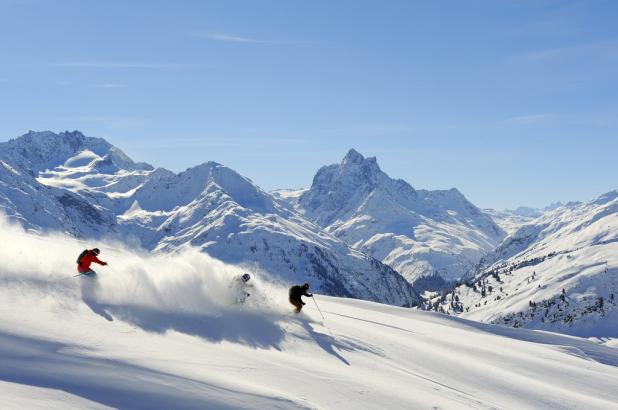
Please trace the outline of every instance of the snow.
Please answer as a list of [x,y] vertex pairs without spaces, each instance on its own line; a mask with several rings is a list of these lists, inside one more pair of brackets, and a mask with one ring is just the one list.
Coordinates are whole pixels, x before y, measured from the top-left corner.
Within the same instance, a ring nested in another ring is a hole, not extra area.
[[0,160],[0,166],[4,167],[6,169],[16,175],[19,176],[22,174],[5,162]]
[[[246,407],[254,399],[257,407],[500,407],[583,407],[586,400],[603,409],[608,394],[589,391],[578,398],[569,395],[579,387],[561,378],[550,380],[549,374],[571,374],[572,368],[526,362],[527,358],[501,351],[503,342],[526,354],[550,354],[534,350],[539,343],[563,355],[554,358],[581,367],[571,356],[612,366],[612,351],[618,346],[618,190],[586,203],[555,204],[542,210],[480,211],[455,189],[440,191],[416,190],[405,181],[393,179],[381,171],[375,158],[366,158],[352,149],[341,163],[321,168],[310,189],[265,192],[248,178],[217,162],[207,162],[178,174],[132,160],[104,140],[86,137],[80,133],[31,133],[0,145],[0,211],[10,222],[0,218],[0,361],[15,364],[10,373],[0,371],[0,392],[12,397],[7,407],[36,407],[40,403],[61,403],[58,407],[134,407],[123,395],[129,380],[141,380],[126,398],[154,396],[163,403],[183,402],[173,407]],[[92,282],[72,277],[74,257],[84,248],[95,246],[84,241],[95,241],[112,263]],[[310,282],[327,317],[326,326],[311,303],[302,316],[290,316],[285,291],[292,283]],[[230,282],[244,271],[252,273],[254,289],[246,307],[233,306],[238,297]],[[539,393],[525,383],[517,359],[544,376],[539,380],[555,393]],[[456,318],[397,308],[417,303],[420,293]],[[482,370],[497,376],[496,363],[505,364],[510,389],[478,373]],[[110,382],[95,392],[100,382],[75,371],[77,365],[109,376]],[[466,282],[441,299],[437,291],[467,271]],[[30,374],[20,367],[26,347],[44,362],[33,365]],[[488,324],[564,333],[588,340],[493,326]],[[435,352],[427,349],[416,330],[423,328],[436,345]],[[70,375],[67,381],[45,369],[57,366]],[[395,305],[390,307],[345,299],[356,298]],[[242,367],[257,352],[259,365]],[[255,379],[248,383],[238,381],[247,370]],[[576,373],[577,378],[601,379],[601,375]],[[418,396],[410,398],[409,385],[419,385]],[[354,366],[356,378],[338,368]],[[215,375],[208,366],[225,370],[225,376]],[[31,236],[14,224],[45,236]],[[139,355],[139,344],[154,348]],[[316,370],[306,358],[318,357]],[[36,258],[22,256],[36,248]],[[561,402],[559,389],[570,391]],[[380,382],[368,382],[376,371]],[[431,366],[420,354],[436,361]],[[109,395],[119,395],[119,401],[110,401]],[[461,359],[470,353],[472,364]],[[227,364],[237,364],[228,374]],[[469,395],[479,396],[477,405]]]
[[456,189],[431,191],[415,189],[405,181],[391,178],[380,169],[375,157],[366,158],[352,148],[340,163],[322,167],[317,173],[309,190],[290,193],[284,191],[278,194],[282,204],[290,204],[292,208],[355,248],[376,258],[392,267],[412,283],[418,277],[436,273],[448,281],[458,279],[472,269],[484,254],[494,249],[505,236],[505,232],[487,215],[474,206]]
[[53,408],[72,409],[109,409],[111,408],[96,402],[85,399],[77,395],[67,393],[58,389],[38,387],[30,385],[17,383],[12,383],[0,380],[0,403],[4,408],[11,409],[41,409],[41,410]]
[[74,255],[89,244],[58,234],[32,235],[15,226],[3,225],[0,230],[0,364],[0,407],[5,408],[167,408],[315,408],[322,409],[427,408],[459,409],[472,408],[554,408],[609,409],[618,401],[618,350],[584,339],[543,332],[494,326],[442,315],[364,301],[315,295],[325,320],[310,299],[302,314],[294,316],[287,301],[287,288],[267,279],[260,270],[252,274],[256,291],[243,306],[234,305],[229,285],[243,270],[188,248],[169,254],[154,255],[135,251],[124,244],[97,242],[109,267],[98,267],[98,279],[74,277]]
[[[613,191],[587,203],[573,203],[545,212],[543,216],[524,226],[511,235],[491,254],[487,256],[488,263],[485,269],[474,278],[467,278],[468,282],[476,284],[474,288],[466,285],[459,286],[443,303],[443,309],[456,314],[452,301],[456,297],[458,301],[455,305],[463,307],[462,317],[479,321],[497,323],[512,326],[555,331],[584,337],[607,338],[618,338],[618,191]],[[484,286],[486,290],[486,295],[481,294]]]
[[74,156],[66,160],[63,166],[68,168],[72,167],[74,168],[77,167],[84,167],[90,165],[94,161],[103,159],[98,155],[88,149],[85,149]]
[[489,215],[494,221],[500,227],[509,235],[511,235],[524,225],[532,223],[534,220],[543,215],[543,212],[533,208],[521,207],[514,210],[505,210],[483,209],[483,212]]
[[398,272],[370,257],[349,247],[346,243],[284,206],[245,177],[217,162],[207,162],[177,174],[167,170],[132,161],[120,150],[101,139],[89,138],[78,132],[56,134],[48,132],[32,132],[0,146],[0,158],[13,168],[0,167],[0,209],[11,219],[30,229],[66,232],[81,238],[110,238],[136,245],[149,251],[166,252],[177,250],[189,244],[221,260],[240,265],[251,266],[256,263],[271,276],[288,283],[312,280],[318,290],[333,295],[356,297],[400,305],[410,305],[418,299],[412,288]]

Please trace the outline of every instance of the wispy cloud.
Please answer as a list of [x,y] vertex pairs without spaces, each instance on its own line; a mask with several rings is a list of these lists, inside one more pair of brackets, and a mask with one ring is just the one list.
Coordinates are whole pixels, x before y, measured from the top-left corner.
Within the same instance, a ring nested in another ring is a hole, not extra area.
[[540,36],[550,38],[559,38],[573,32],[574,27],[573,22],[579,20],[578,16],[591,13],[590,9],[595,7],[594,2],[577,1],[567,2],[556,0],[540,0],[518,1],[520,0],[506,3],[507,10],[511,9],[517,13],[524,12],[528,14],[531,18],[525,20],[516,27],[507,28],[507,33],[516,36],[533,37],[537,38]]
[[269,44],[290,45],[311,45],[316,43],[308,41],[292,41],[274,40],[260,39],[236,35],[222,32],[197,30],[192,32],[193,36],[210,40],[215,41],[235,43]]
[[558,60],[568,58],[593,57],[610,58],[618,58],[618,40],[608,40],[582,44],[545,49],[519,54],[512,57],[510,61],[517,62],[546,62],[554,60]]
[[105,83],[101,84],[95,84],[91,86],[95,88],[114,89],[121,88],[125,88],[125,85],[121,84],[113,83]]
[[194,137],[192,138],[176,138],[161,140],[149,140],[149,146],[155,146],[160,148],[175,147],[193,148],[214,147],[249,147],[276,146],[285,146],[301,144],[305,142],[304,140],[292,138],[264,137],[248,138],[223,138],[201,137]]
[[206,67],[205,65],[197,64],[176,63],[160,62],[113,62],[91,61],[71,61],[67,62],[60,62],[44,64],[37,64],[35,65],[50,67],[77,68],[89,68],[112,69],[171,69],[194,68]]
[[322,129],[318,131],[325,134],[360,137],[364,136],[373,137],[377,136],[390,135],[406,134],[414,131],[415,128],[408,124],[390,123],[369,123],[365,124],[352,124],[340,127]]
[[69,81],[64,80],[56,82],[56,85],[62,87],[90,88],[97,88],[110,89],[125,88],[125,85],[116,83],[110,83],[88,84],[81,84]]
[[539,123],[551,118],[554,114],[546,113],[542,113],[538,114],[533,114],[518,116],[511,117],[504,120],[505,123],[515,125],[523,125]]

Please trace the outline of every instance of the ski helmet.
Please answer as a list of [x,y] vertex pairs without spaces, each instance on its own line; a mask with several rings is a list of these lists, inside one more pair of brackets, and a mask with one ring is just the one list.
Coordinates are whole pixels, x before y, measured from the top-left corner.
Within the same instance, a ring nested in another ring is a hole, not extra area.
[[244,282],[248,282],[250,279],[250,275],[248,273],[244,273],[241,278]]
[[310,285],[308,283],[304,283],[302,287],[308,289],[309,289]]
[[93,248],[92,251],[95,255],[99,255],[100,254],[100,250],[97,248]]

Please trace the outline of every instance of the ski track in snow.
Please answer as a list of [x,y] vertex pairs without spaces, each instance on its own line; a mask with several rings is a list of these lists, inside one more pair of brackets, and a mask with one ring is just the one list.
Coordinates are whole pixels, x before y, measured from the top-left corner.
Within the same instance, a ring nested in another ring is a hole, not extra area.
[[[0,251],[0,408],[129,408],[133,409],[264,408],[373,409],[377,408],[502,409],[553,408],[614,409],[618,400],[618,350],[589,340],[552,333],[499,327],[447,316],[363,301],[315,295],[325,317],[324,321],[311,300],[300,315],[293,314],[287,302],[287,289],[256,278],[256,291],[247,306],[229,306],[228,283],[241,270],[192,251],[166,255],[136,255],[125,249],[102,245],[103,257],[114,269],[98,268],[99,278],[72,277],[73,257],[67,262],[64,255],[84,247],[84,243],[58,236],[34,236],[5,225],[0,236],[5,244]],[[38,249],[36,258],[16,257],[21,249]]]

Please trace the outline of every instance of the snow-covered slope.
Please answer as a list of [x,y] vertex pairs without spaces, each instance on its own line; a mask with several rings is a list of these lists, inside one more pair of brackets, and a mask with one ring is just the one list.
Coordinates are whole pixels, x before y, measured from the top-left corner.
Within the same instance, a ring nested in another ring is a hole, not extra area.
[[40,184],[28,170],[16,167],[0,158],[0,212],[19,222],[26,228],[41,230],[51,229],[82,236],[95,236],[107,232],[115,232],[115,219],[108,213],[81,195],[70,191]]
[[[401,276],[388,267],[350,248],[346,244],[323,231],[297,214],[279,205],[272,197],[232,170],[217,163],[208,163],[155,183],[148,182],[138,189],[131,198],[142,211],[122,214],[120,224],[132,232],[156,229],[152,237],[157,250],[173,250],[186,243],[199,247],[215,257],[228,262],[250,264],[255,261],[263,269],[288,282],[310,280],[321,290],[331,295],[349,296],[401,305],[413,302],[416,296]],[[177,206],[164,206],[168,198],[175,199]],[[156,222],[161,208],[164,212],[164,220]],[[188,198],[182,202],[179,198]],[[153,210],[155,215],[149,216]]]
[[65,231],[81,237],[115,237],[151,250],[168,251],[191,244],[224,261],[245,265],[250,270],[256,265],[271,273],[273,279],[294,282],[311,281],[318,290],[332,295],[354,297],[400,305],[410,305],[418,299],[410,285],[393,269],[351,248],[343,242],[279,203],[249,180],[223,165],[211,162],[191,168],[179,174],[134,161],[102,139],[89,138],[76,131],[69,133],[32,132],[0,146],[0,205],[9,217],[32,229]]
[[[369,254],[391,266],[411,282],[421,276],[436,273],[448,280],[457,279],[471,269],[482,256],[497,246],[506,234],[486,215],[472,204],[456,189],[441,191],[416,190],[405,181],[392,179],[380,169],[375,158],[365,158],[352,148],[340,163],[321,168],[314,178],[311,188],[300,195],[294,207],[305,216],[355,248]],[[288,201],[294,195],[286,195]]]
[[[40,230],[58,230],[80,236],[97,236],[108,233],[116,233],[116,217],[107,208],[106,195],[97,195],[87,189],[92,185],[103,189],[114,179],[118,180],[129,174],[141,175],[141,181],[153,167],[146,164],[133,162],[121,151],[100,138],[89,138],[77,131],[59,133],[31,131],[20,137],[0,144],[0,210],[29,228]],[[60,175],[64,178],[53,178]]]
[[298,202],[301,195],[308,190],[305,188],[298,189],[280,189],[271,191],[270,194],[275,198],[281,203],[290,208],[294,208]]
[[[110,267],[100,267],[98,278],[71,277],[73,265],[61,255],[82,249],[86,244],[64,236],[33,236],[4,225],[0,237],[8,246],[0,247],[0,408],[37,408],[226,409],[230,408],[405,409],[522,409],[551,408],[610,409],[618,402],[618,350],[583,339],[548,333],[486,325],[441,315],[361,301],[315,295],[325,317],[323,321],[311,300],[299,316],[291,314],[285,289],[263,282],[259,271],[255,276],[255,292],[245,305],[230,305],[229,283],[243,271],[188,249],[177,254],[143,255],[106,243],[102,247]],[[37,258],[20,257],[23,251],[38,248]]]
[[453,311],[463,311],[462,316],[471,319],[513,326],[552,330],[582,336],[618,337],[618,191],[612,191],[589,203],[571,203],[547,213],[532,223],[523,227],[507,238],[499,248],[487,258],[488,266],[480,273],[445,298],[443,309]]
[[532,222],[543,215],[542,211],[534,208],[520,207],[514,210],[505,210],[483,209],[483,212],[490,216],[498,226],[500,226],[508,235],[512,234],[524,225],[530,224]]
[[[41,132],[29,131],[28,133],[0,145],[0,157],[20,168],[30,170],[36,173],[54,168],[60,165],[81,166],[89,164],[92,160],[96,160],[95,166],[108,166],[118,169],[138,170],[142,169],[149,170],[153,168],[149,165],[142,163],[135,163],[120,150],[101,138],[95,138],[87,137],[78,131],[64,132],[58,134],[48,131]],[[73,160],[68,161],[72,156]]]

